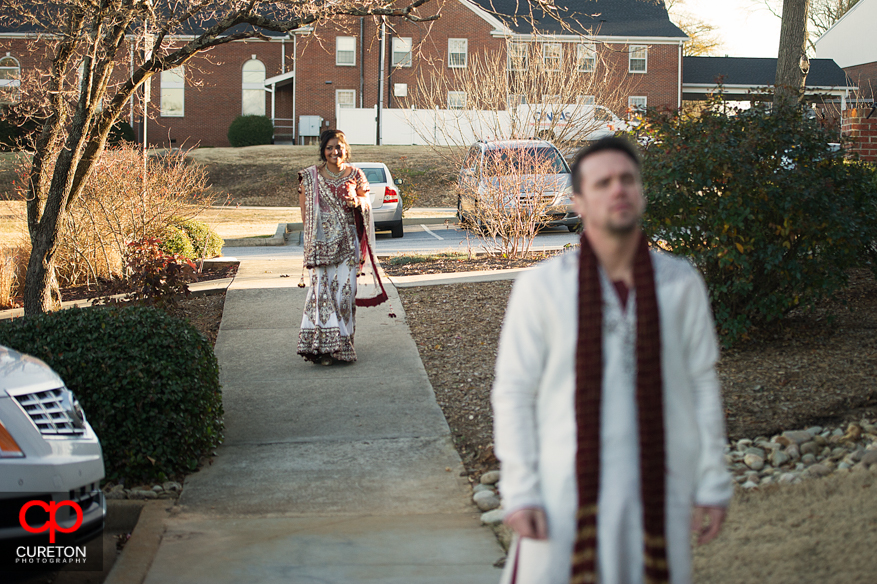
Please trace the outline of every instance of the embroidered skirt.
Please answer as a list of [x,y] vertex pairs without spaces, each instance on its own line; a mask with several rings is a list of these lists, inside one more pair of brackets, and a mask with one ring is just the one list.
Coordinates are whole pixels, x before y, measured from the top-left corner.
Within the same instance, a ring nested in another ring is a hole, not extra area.
[[319,267],[310,269],[310,286],[308,290],[302,320],[297,352],[307,360],[318,361],[325,356],[329,356],[337,360],[350,362],[357,361],[353,343],[355,324],[356,269],[357,261],[354,257],[339,264]]

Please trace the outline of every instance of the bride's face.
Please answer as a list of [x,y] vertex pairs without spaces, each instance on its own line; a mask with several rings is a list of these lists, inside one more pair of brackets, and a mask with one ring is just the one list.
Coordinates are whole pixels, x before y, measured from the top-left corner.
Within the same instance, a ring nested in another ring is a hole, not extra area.
[[335,165],[339,165],[345,161],[347,157],[347,153],[345,145],[337,138],[332,138],[327,143],[324,151],[324,155],[327,161]]

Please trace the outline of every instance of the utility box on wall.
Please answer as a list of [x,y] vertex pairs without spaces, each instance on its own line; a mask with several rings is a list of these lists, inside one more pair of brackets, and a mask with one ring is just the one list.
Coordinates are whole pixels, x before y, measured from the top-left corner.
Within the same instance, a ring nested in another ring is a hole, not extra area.
[[299,118],[299,131],[298,133],[302,144],[313,143],[313,138],[317,138],[320,136],[323,120],[321,116],[313,115],[301,115]]

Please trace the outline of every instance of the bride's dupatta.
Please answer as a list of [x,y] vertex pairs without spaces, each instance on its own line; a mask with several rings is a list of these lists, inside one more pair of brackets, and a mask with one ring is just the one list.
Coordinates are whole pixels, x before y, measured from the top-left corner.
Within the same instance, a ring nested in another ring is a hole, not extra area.
[[373,251],[374,247],[374,225],[369,197],[361,197],[362,204],[354,209],[357,234],[360,247],[360,269],[358,276],[355,302],[356,306],[365,307],[377,306],[389,299],[382,285]]
[[[321,206],[320,196],[329,194],[327,185],[320,175],[316,166],[311,166],[298,174],[305,190],[306,207],[303,211],[304,245],[304,264],[309,268],[340,263],[354,253],[355,246],[359,246],[359,263],[357,275],[355,304],[362,307],[377,306],[389,299],[380,279],[374,254],[374,227],[369,196],[359,197],[360,206],[354,208],[355,234],[347,226],[346,205],[339,197],[328,196]],[[329,213],[329,220],[320,221],[321,209],[323,214]],[[358,168],[353,173],[361,172]]]

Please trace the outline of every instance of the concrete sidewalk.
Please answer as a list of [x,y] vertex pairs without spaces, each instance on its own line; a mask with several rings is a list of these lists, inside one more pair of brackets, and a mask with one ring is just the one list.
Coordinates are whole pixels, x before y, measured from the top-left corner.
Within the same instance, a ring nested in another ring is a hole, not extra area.
[[470,503],[468,486],[459,476],[463,469],[408,328],[396,290],[386,282],[397,319],[389,319],[387,306],[357,310],[356,364],[325,367],[311,364],[294,354],[306,290],[297,288],[301,267],[301,248],[292,253],[245,260],[228,291],[216,349],[222,372],[227,437],[212,465],[188,477],[178,511],[169,519],[167,530],[145,581],[151,584],[180,583],[318,583],[493,584],[501,573],[491,565],[503,555],[491,530],[480,525],[478,510]]

